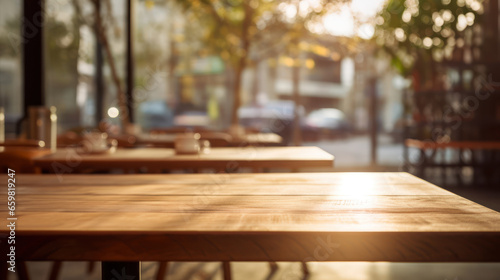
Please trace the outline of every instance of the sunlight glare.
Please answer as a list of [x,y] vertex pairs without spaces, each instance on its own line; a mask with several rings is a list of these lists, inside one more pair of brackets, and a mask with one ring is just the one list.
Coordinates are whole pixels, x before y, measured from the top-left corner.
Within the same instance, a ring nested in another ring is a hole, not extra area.
[[342,7],[340,12],[331,13],[325,16],[323,23],[326,29],[330,34],[340,36],[353,36],[354,32],[354,20],[353,16],[348,7]]
[[367,174],[359,173],[352,173],[342,177],[341,184],[345,186],[345,189],[343,189],[343,195],[352,196],[358,199],[362,199],[373,194],[375,191],[374,189],[376,184],[373,180],[373,176],[368,176]]
[[373,36],[376,14],[379,12],[386,0],[354,0],[350,3],[340,8],[340,10],[329,12],[324,18],[323,23],[327,32],[333,35],[350,37],[356,35],[364,39],[369,39]]

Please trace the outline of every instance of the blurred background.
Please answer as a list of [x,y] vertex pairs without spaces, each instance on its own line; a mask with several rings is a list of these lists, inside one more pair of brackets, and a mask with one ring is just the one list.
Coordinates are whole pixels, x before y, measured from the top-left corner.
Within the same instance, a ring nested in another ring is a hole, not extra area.
[[[98,126],[103,121],[123,129],[124,120],[138,125],[144,130],[173,127],[204,127],[219,131],[237,123],[253,131],[274,132],[283,137],[284,145],[316,145],[336,156],[336,167],[351,170],[409,170],[411,160],[422,161],[419,151],[412,152],[403,142],[407,138],[436,141],[498,139],[500,117],[499,86],[499,13],[497,0],[387,0],[354,0],[350,1],[302,0],[271,1],[267,0],[204,0],[186,1],[164,0],[106,0],[102,1],[44,0],[43,44],[44,103],[57,108],[59,131]],[[33,22],[23,17],[23,1],[0,0],[0,106],[5,107],[7,136],[19,133],[17,124],[23,116],[23,86],[31,82],[23,75],[22,42],[30,39],[21,33],[22,22]],[[33,31],[40,27],[34,21]]]

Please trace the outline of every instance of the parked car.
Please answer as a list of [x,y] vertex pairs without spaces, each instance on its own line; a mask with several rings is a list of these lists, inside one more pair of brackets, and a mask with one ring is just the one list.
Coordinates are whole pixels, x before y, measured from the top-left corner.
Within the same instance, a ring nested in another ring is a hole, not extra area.
[[323,108],[321,109],[315,110],[309,113],[302,124],[303,139],[307,141],[315,141],[324,138],[332,139],[333,138],[341,138],[347,136],[351,128],[349,123],[344,113],[338,109],[330,108]]
[[[293,101],[283,101],[271,101],[259,106],[257,105],[246,106],[239,108],[238,115],[240,124],[248,129],[261,132],[272,132],[280,135],[283,139],[284,144],[288,144],[292,141],[292,137],[294,114],[294,110],[295,106]],[[299,108],[299,114],[302,119],[305,114],[302,105]]]
[[204,127],[209,125],[210,124],[210,120],[206,112],[198,111],[185,111],[180,114],[175,116],[174,119],[174,125],[178,127]]
[[173,113],[166,103],[162,101],[146,101],[139,105],[137,117],[137,121],[145,131],[147,131],[153,128],[163,128],[172,126],[174,118]]

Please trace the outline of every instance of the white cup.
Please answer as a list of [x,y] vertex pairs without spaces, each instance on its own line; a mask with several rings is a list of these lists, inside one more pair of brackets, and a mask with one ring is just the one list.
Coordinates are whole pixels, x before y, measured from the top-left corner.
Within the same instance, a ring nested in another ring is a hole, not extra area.
[[231,125],[228,130],[228,134],[232,136],[233,138],[238,139],[243,139],[245,136],[246,132],[244,127],[240,125]]
[[108,139],[107,141],[108,136],[107,133],[95,132],[91,132],[84,134],[84,139],[82,143],[84,147],[84,149],[88,152],[92,152],[105,150],[109,148],[108,145]]
[[175,143],[175,149],[177,153],[184,154],[198,154],[200,151],[200,144],[199,140],[200,138],[200,134],[198,133],[186,133],[184,134],[179,134],[177,135],[174,143]]

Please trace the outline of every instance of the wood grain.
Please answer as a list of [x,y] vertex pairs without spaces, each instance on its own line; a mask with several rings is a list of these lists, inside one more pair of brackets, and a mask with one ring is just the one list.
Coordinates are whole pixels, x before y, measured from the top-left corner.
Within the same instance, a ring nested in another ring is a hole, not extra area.
[[[220,180],[222,184],[211,184],[220,175],[210,174],[135,175],[64,175],[61,182],[56,175],[23,175],[17,177],[16,198],[17,225],[16,232],[16,254],[19,260],[169,261],[388,261],[421,262],[500,261],[500,213],[453,194],[406,173],[297,173],[293,174],[233,174]],[[0,218],[7,219],[7,208],[0,208]],[[7,229],[0,229],[1,241],[5,241]],[[7,201],[4,187],[0,192],[0,200]],[[7,181],[7,176],[0,176],[0,180]]]

